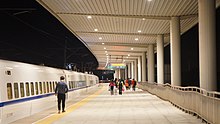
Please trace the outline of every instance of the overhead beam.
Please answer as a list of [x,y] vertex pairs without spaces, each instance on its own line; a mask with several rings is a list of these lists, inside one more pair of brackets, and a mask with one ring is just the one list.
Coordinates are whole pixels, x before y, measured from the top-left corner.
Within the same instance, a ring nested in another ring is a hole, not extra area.
[[[135,36],[137,35],[139,36],[154,37],[158,37],[156,36],[161,34],[155,34],[141,33],[127,33],[113,32],[94,32],[80,31],[75,31],[75,33],[79,33],[92,34],[97,34],[104,35],[102,34],[107,35],[130,35],[128,36],[132,35],[136,35]],[[164,33],[166,34],[162,34],[165,36],[169,36],[169,33]]]
[[[121,55],[126,56],[128,55],[128,52],[113,52],[110,54],[109,55],[113,56],[111,55],[118,56],[123,56]],[[132,57],[133,55],[136,56],[140,56],[141,55],[141,51],[140,53],[129,53]],[[106,55],[103,53],[104,54],[98,53],[94,54],[97,55]],[[120,53],[120,54],[119,55],[119,53]]]
[[[149,43],[145,44],[130,43],[126,43],[112,42],[105,42],[105,46],[119,46],[132,47],[134,48],[135,47],[145,48],[151,43],[147,44]],[[91,48],[92,45],[102,45],[103,47],[102,43],[98,42],[87,42],[88,46],[89,44]]]
[[[133,53],[142,53],[144,51],[131,50],[133,51],[129,50],[131,51],[125,50],[106,50],[107,51],[109,52],[107,53],[120,52]],[[93,50],[93,52],[104,52],[105,50],[97,50]]]
[[[137,59],[135,58],[139,57],[139,55],[135,55],[133,56],[134,55],[130,56],[127,58],[126,57],[128,56],[123,56],[123,59],[126,59],[124,58],[129,59]],[[117,58],[120,59],[118,58],[122,59],[122,56],[120,55],[111,55],[111,59],[115,59]],[[103,58],[107,58],[107,57],[103,55],[103,56],[100,55],[97,57],[102,59]],[[109,56],[109,58],[110,58],[110,57]]]
[[[143,20],[151,19],[160,20],[170,20],[172,16],[161,16],[145,15],[128,15],[112,14],[99,14],[95,13],[97,14],[91,13],[80,13],[64,12],[56,12],[57,15],[72,15],[87,16],[94,16],[107,17],[111,17],[126,18],[133,18]],[[197,14],[192,14],[188,15],[176,15],[180,17],[180,19],[186,19],[194,17],[196,17],[199,15]]]

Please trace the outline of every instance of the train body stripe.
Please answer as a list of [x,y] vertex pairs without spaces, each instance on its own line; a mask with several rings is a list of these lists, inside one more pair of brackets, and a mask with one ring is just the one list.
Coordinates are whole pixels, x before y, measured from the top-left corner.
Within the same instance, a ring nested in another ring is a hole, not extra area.
[[[3,107],[9,105],[16,104],[29,101],[37,99],[39,99],[47,97],[54,95],[54,93],[50,93],[46,94],[40,95],[29,97],[18,99],[8,101],[4,102],[0,102],[0,107]],[[91,86],[83,86],[85,87],[73,88],[75,89],[71,89],[67,92],[70,92],[81,89],[86,88]]]

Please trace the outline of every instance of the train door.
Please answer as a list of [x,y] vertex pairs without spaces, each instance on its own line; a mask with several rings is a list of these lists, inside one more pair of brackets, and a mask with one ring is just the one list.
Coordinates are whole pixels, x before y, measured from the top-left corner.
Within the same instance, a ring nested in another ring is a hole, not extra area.
[[66,82],[68,86],[68,79],[67,80],[68,76],[69,75],[64,75],[64,82]]
[[89,86],[89,82],[88,75],[85,75],[85,78],[86,86]]
[[0,107],[0,124],[1,124],[2,120],[2,107]]
[[1,90],[0,93],[0,124],[1,124],[2,116],[2,107],[1,94]]
[[[66,78],[70,77],[68,75],[68,73],[66,73],[63,69],[62,75],[64,75],[64,82],[66,82],[68,86],[68,81],[70,81]],[[59,79],[60,81],[60,76]]]
[[[69,79],[66,78],[69,78],[69,75],[65,74],[65,72],[63,70],[64,74],[64,83],[65,81],[68,88],[69,89],[70,89],[69,85],[69,81],[68,83]],[[69,99],[68,92],[64,95],[66,95],[66,100],[68,100]]]

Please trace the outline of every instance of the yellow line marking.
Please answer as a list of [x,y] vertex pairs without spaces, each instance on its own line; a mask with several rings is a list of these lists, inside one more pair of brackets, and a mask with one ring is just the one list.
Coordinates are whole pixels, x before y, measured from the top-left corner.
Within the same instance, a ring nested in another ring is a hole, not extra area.
[[66,113],[56,114],[52,114],[38,121],[33,123],[34,124],[50,124],[57,120],[61,119],[61,118],[75,110],[80,107],[87,103],[91,100],[99,95],[102,91],[106,90],[106,87],[103,87],[103,88],[97,91],[93,94],[76,103],[72,105],[67,108],[68,111],[64,112]]

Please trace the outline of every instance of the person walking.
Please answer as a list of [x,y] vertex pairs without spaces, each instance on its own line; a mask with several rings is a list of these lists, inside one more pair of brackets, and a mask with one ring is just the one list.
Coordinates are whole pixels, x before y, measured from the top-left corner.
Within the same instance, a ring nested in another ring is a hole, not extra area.
[[114,81],[115,85],[114,89],[115,95],[117,95],[118,83],[118,79],[116,77]]
[[64,81],[65,77],[64,79],[64,76],[61,76],[60,78],[60,82],[58,82],[57,86],[56,84],[55,93],[56,97],[57,95],[58,103],[58,113],[60,113],[61,107],[61,101],[62,103],[62,112],[65,112],[65,103],[66,95],[64,95],[68,92],[68,88],[67,85]]
[[135,80],[133,78],[132,83],[132,87],[133,91],[135,91],[136,85],[137,84]]
[[109,85],[109,88],[111,95],[114,95],[114,90],[115,84],[113,80],[112,79]]
[[123,87],[123,81],[121,80],[120,79],[118,87],[119,91],[119,95],[122,95]]
[[128,84],[129,80],[130,79],[126,79],[125,82],[126,91],[127,90],[129,90],[129,82]]

